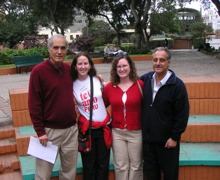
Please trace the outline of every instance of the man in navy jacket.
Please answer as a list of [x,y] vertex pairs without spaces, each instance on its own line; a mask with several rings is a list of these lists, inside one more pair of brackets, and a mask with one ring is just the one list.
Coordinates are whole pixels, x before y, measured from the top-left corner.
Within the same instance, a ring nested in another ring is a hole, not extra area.
[[159,47],[154,50],[152,63],[154,71],[144,74],[140,79],[144,81],[143,98],[142,121],[143,143],[144,171],[144,174],[148,180],[161,180],[161,171],[165,180],[178,180],[179,160],[180,143],[181,136],[187,125],[189,113],[189,105],[187,92],[183,81],[178,78],[173,71],[169,69],[171,54],[166,47]]

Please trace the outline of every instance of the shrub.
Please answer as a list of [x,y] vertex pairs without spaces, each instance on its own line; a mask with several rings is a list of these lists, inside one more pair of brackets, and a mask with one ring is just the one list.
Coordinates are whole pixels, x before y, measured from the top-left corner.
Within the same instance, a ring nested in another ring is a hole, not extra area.
[[121,48],[121,49],[129,54],[146,54],[150,51],[148,47],[144,46],[142,46],[142,47],[138,49],[133,45],[131,46],[126,46]]
[[93,41],[95,48],[97,46],[101,46],[105,44],[105,39],[101,37],[99,38],[94,39],[94,43]]
[[47,57],[49,56],[49,52],[48,52],[47,48],[32,48],[28,49],[20,50],[6,49],[2,51],[0,51],[0,63],[1,65],[6,64],[13,64],[12,59],[13,56],[27,56],[31,55],[38,54],[42,55],[43,57]]
[[73,49],[75,49],[79,51],[92,52],[94,51],[93,40],[94,40],[92,36],[81,36],[77,37],[77,38],[73,40],[71,47]]

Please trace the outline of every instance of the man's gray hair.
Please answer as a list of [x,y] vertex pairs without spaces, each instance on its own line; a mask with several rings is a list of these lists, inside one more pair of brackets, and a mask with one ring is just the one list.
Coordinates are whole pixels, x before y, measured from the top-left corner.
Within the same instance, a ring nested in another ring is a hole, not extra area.
[[58,34],[51,36],[48,40],[47,46],[48,46],[49,49],[52,45],[53,39],[57,37],[64,39],[66,43],[66,47],[68,50],[69,46],[67,39],[66,41],[66,36],[59,34]]
[[169,61],[171,58],[171,53],[168,49],[167,47],[158,47],[154,49],[153,54],[157,51],[162,51],[162,50],[166,52],[167,53],[167,57]]

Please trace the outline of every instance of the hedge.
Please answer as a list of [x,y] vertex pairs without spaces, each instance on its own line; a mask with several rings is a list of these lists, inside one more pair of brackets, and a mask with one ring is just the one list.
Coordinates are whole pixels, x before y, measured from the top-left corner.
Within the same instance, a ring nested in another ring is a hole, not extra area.
[[12,57],[15,56],[27,56],[37,54],[39,54],[45,57],[48,57],[49,55],[48,49],[46,48],[31,48],[29,49],[19,50],[9,49],[5,49],[2,51],[0,51],[0,65],[9,64],[13,64],[14,62],[12,61]]

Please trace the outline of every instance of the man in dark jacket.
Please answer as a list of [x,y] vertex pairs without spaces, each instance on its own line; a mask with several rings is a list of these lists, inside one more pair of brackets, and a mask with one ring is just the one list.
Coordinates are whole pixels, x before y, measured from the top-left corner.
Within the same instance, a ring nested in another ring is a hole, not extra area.
[[154,71],[145,74],[140,78],[144,81],[143,98],[142,121],[143,143],[144,171],[144,174],[147,178],[147,180],[161,180],[161,171],[165,180],[178,180],[179,160],[180,143],[181,135],[187,126],[189,111],[188,95],[183,81],[178,78],[173,71],[169,69],[171,55],[169,51],[165,46],[154,49],[152,62]]

